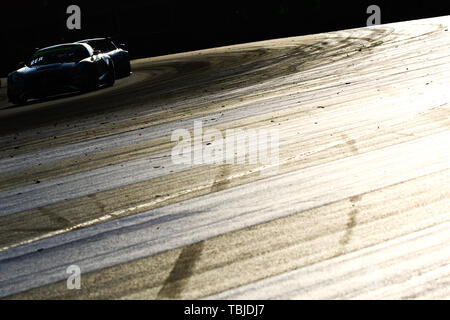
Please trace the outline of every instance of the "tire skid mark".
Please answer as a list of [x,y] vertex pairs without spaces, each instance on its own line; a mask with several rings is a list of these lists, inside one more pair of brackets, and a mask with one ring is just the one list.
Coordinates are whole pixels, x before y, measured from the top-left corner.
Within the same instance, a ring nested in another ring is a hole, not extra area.
[[211,193],[218,192],[226,189],[230,183],[230,181],[229,177],[231,172],[230,167],[230,165],[226,164],[225,164],[220,167],[219,172],[216,176],[213,184],[211,188]]
[[91,194],[87,196],[95,205],[95,206],[99,208],[101,213],[104,214],[106,213],[106,205],[101,202],[97,197],[96,194]]
[[353,233],[353,230],[357,224],[357,216],[360,212],[359,208],[355,208],[356,204],[362,199],[362,195],[357,195],[349,198],[350,203],[352,204],[352,208],[354,208],[346,215],[348,216],[346,225],[345,226],[346,228],[344,236],[340,239],[340,245],[342,246],[341,251],[342,255],[345,251],[346,247],[350,241]]
[[72,222],[68,219],[52,211],[47,207],[41,207],[37,209],[45,216],[48,217],[52,224],[59,226],[55,228],[64,228],[68,227],[72,225]]
[[349,138],[346,134],[342,134],[342,137],[345,142],[349,147],[353,154],[357,154],[358,152],[358,148],[356,146],[356,141],[353,139],[349,139]]
[[193,275],[193,271],[196,263],[199,259],[204,247],[204,240],[196,243],[184,247],[181,252],[170,274],[166,280],[164,284],[158,293],[157,299],[175,299],[180,298],[184,288],[185,288],[189,279]]
[[[349,200],[352,205],[352,210],[348,212],[347,216],[348,216],[346,225],[345,226],[345,233],[340,240],[341,250],[342,255],[345,251],[346,247],[350,241],[352,236],[354,227],[358,224],[356,219],[359,212],[359,208],[355,208],[355,204],[363,198],[360,194],[356,196],[352,196]],[[349,147],[352,153],[356,155],[358,152],[358,148],[355,146],[356,142],[354,139],[350,139],[346,134],[341,134],[342,138]]]
[[[6,241],[2,238],[0,251],[28,243],[57,234],[103,222],[112,218],[112,216],[125,216],[141,212],[166,205],[202,194],[210,193],[213,181],[206,179],[209,183],[202,183],[170,193],[165,188],[166,192],[163,196],[156,198],[141,198],[138,205],[133,200],[142,188],[146,189],[151,189],[148,181],[144,183],[139,183],[131,187],[129,191],[125,188],[120,188],[115,191],[100,193],[96,196],[111,206],[112,215],[108,214],[99,218],[83,221],[69,228],[65,228],[59,229],[55,232],[45,233],[35,237],[34,235],[18,234],[14,237],[15,242]],[[79,208],[77,216],[81,215],[81,211],[92,210],[92,208],[85,208],[87,198],[83,197],[78,199],[68,200],[68,202],[51,205],[52,210],[64,210],[64,208]],[[421,132],[421,135],[428,135],[435,132],[436,126],[439,127],[442,120],[428,128],[423,129],[423,118],[419,122],[413,121],[410,126],[397,128],[396,130],[410,130],[412,125],[416,126],[412,132]],[[330,152],[335,147],[334,154],[344,156],[349,153],[342,154],[342,142],[336,141],[335,145],[318,150],[318,158],[322,159],[321,152]],[[311,157],[310,153],[303,153],[299,155],[291,157],[285,156],[287,163],[295,163],[306,157]],[[111,192],[117,192],[124,195],[122,204],[118,206],[111,202],[111,198],[117,198]],[[239,185],[243,183],[236,183],[237,178],[242,178],[242,175],[233,174],[229,179],[229,186]],[[162,187],[166,182],[162,182],[163,177],[152,180],[152,185]],[[305,167],[300,162],[298,166],[290,167],[279,172],[288,172]],[[369,141],[361,140],[366,142],[361,146],[360,153],[368,152],[367,147],[363,147]],[[34,216],[37,209],[24,212],[28,215]],[[192,171],[189,176],[195,176],[199,174],[197,171]],[[217,169],[215,167],[211,173],[208,172],[208,176],[212,176]],[[376,146],[378,144],[369,139],[371,145]],[[169,179],[172,185],[177,182],[173,179]],[[325,161],[313,161],[316,165]],[[189,179],[187,176],[183,175],[180,179]],[[385,144],[381,143],[376,149]],[[5,230],[13,230],[6,227]],[[37,230],[45,230],[45,228],[41,228]],[[18,224],[12,221],[13,225]],[[187,195],[192,193],[192,197]],[[243,172],[244,177],[247,174]],[[21,229],[20,224],[17,227]]]

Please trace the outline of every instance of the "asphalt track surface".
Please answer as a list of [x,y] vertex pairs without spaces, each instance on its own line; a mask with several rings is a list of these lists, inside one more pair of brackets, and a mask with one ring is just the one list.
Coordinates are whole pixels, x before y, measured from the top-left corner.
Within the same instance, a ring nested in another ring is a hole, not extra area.
[[[0,297],[15,299],[429,299],[450,299],[450,32],[450,16],[239,45],[132,61],[132,76],[117,81],[115,86],[87,94],[71,94],[15,107],[6,102],[4,87],[0,91]],[[276,168],[271,164],[175,164],[170,153],[177,143],[170,138],[175,129],[193,129],[195,121],[202,121],[204,129],[270,129],[279,131],[279,154]],[[67,290],[68,266],[77,265],[82,271],[80,290]]]

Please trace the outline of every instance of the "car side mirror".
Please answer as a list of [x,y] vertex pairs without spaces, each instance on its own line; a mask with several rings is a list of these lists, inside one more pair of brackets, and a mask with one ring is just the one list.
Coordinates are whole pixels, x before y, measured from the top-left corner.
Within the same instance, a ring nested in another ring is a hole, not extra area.
[[94,52],[94,55],[97,55],[101,53],[101,51],[99,50],[94,50],[93,54]]
[[18,63],[17,68],[18,69],[20,69],[25,66],[25,62],[22,61]]
[[126,49],[127,46],[125,45],[127,44],[121,43],[119,44],[119,48],[124,49]]

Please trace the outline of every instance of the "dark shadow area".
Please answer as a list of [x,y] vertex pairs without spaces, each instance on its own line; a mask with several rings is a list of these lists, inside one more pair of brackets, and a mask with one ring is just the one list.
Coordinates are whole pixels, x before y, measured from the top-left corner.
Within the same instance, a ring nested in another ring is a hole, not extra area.
[[[366,12],[368,5],[375,4],[381,8],[381,23],[386,23],[438,16],[450,14],[450,8],[447,2],[430,0],[392,1],[385,0],[349,2],[325,0],[294,1],[288,0],[266,2],[256,1],[174,1],[160,0],[150,1],[130,0],[126,1],[46,0],[27,1],[19,0],[2,4],[1,14],[0,39],[2,46],[1,54],[0,77],[15,69],[18,61],[24,61],[38,48],[60,43],[95,37],[111,36],[119,43],[126,42],[132,58],[138,58],[253,41],[309,34],[365,26],[369,16]],[[70,15],[66,12],[68,5],[78,5],[81,10],[81,30],[69,30],[65,24]]]
[[[6,106],[0,107],[0,110],[4,110],[23,107],[41,103],[54,101],[56,100],[74,97],[79,96],[81,97],[82,95],[89,94],[79,91],[73,91],[75,92],[70,92],[57,94],[38,99],[31,99],[26,102],[26,103],[18,105],[13,105],[15,104],[10,103]],[[106,88],[102,87],[98,89],[96,91],[101,90]]]

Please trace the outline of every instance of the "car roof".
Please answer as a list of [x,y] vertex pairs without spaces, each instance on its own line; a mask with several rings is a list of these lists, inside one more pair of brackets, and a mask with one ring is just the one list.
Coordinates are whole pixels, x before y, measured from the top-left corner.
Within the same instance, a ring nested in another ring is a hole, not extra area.
[[89,54],[92,55],[94,50],[93,49],[89,44],[85,43],[63,43],[65,44],[60,44],[42,48],[37,50],[33,55],[34,57],[38,52],[55,49],[67,46],[67,47],[74,46],[83,46],[87,51],[88,49]]
[[37,51],[52,49],[53,49],[66,46],[78,46],[82,45],[88,49],[92,48],[87,44],[83,43],[79,43],[75,42],[73,43],[67,43],[55,45],[47,47],[41,48],[38,50]]
[[104,40],[111,41],[110,39],[106,38],[92,38],[90,39],[86,39],[78,41],[76,42],[79,43],[85,43],[91,41],[100,41]]

